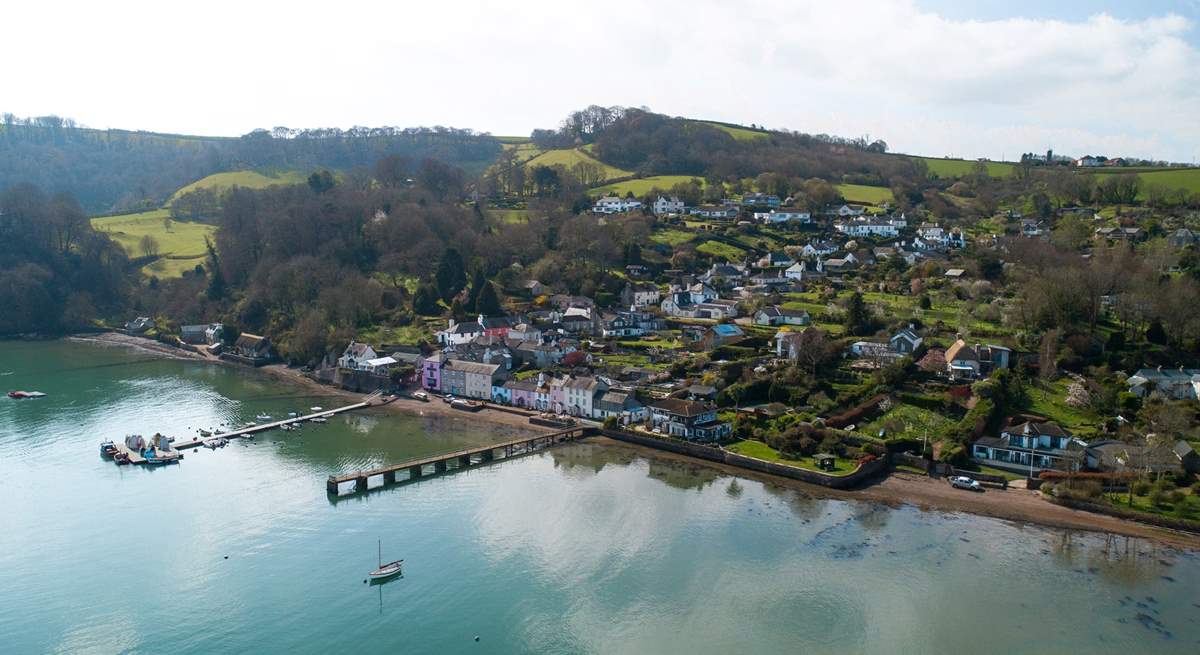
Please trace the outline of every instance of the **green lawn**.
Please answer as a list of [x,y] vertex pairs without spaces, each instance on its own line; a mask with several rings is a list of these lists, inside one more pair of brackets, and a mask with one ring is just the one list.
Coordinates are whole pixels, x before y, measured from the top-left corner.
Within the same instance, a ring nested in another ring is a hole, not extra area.
[[[1180,517],[1174,511],[1174,506],[1169,504],[1165,506],[1157,506],[1152,504],[1148,496],[1134,495],[1132,507],[1130,506],[1128,493],[1111,493],[1104,496],[1113,505],[1117,507],[1149,514],[1176,517]],[[1184,493],[1185,512],[1183,518],[1194,520],[1200,520],[1200,503],[1192,492],[1186,488],[1180,488]]]
[[742,141],[764,139],[769,137],[769,132],[748,128],[728,125],[715,122],[703,121],[696,121],[696,122],[719,129],[733,136],[735,140]]
[[660,243],[674,247],[690,241],[697,235],[694,233],[678,229],[669,228],[669,229],[655,231],[651,237],[651,240]]
[[839,184],[834,186],[845,200],[852,203],[875,205],[894,202],[894,197],[890,189],[885,187],[851,184]]
[[211,238],[216,230],[215,226],[200,223],[175,221],[169,218],[168,210],[161,209],[152,211],[91,219],[93,229],[106,232],[132,257],[144,256],[140,242],[145,235],[151,235],[158,243],[160,258],[142,269],[146,275],[155,275],[161,278],[175,277],[203,262],[206,254],[205,237]]
[[705,241],[696,248],[697,252],[706,254],[733,262],[740,261],[744,256],[746,251],[742,249],[723,242],[711,241]]
[[445,327],[445,320],[438,318],[417,318],[412,324],[405,326],[388,326],[378,325],[358,330],[355,338],[359,341],[376,345],[383,344],[415,344],[421,341],[431,342],[435,339],[434,332]]
[[1076,436],[1086,437],[1094,433],[1101,419],[1089,409],[1073,407],[1066,404],[1067,388],[1071,381],[1064,377],[1052,382],[1036,381],[1027,386],[1025,392],[1027,399],[1024,409],[1030,413],[1045,417],[1059,424]]
[[614,195],[623,196],[631,192],[636,196],[640,197],[649,193],[655,189],[665,192],[675,185],[694,179],[699,179],[702,188],[705,184],[702,179],[684,175],[661,175],[629,180],[605,185],[590,189],[588,193],[594,196],[607,195]]
[[920,439],[928,435],[932,438],[940,434],[945,429],[951,426],[954,422],[942,414],[912,405],[898,404],[881,416],[859,427],[857,431],[871,437],[878,437],[881,430],[887,429],[886,438],[911,438]]
[[742,440],[726,446],[726,450],[753,458],[774,462],[836,476],[849,474],[857,468],[857,463],[840,457],[836,459],[834,471],[824,471],[818,468],[815,460],[811,457],[802,457],[798,459],[792,459],[784,458],[779,452],[762,442],[753,440]]
[[213,174],[185,186],[176,191],[168,200],[166,204],[170,205],[175,199],[182,195],[200,188],[215,189],[219,191],[224,191],[236,186],[259,189],[277,185],[291,185],[304,184],[307,178],[307,174],[297,171],[291,171],[269,175],[263,174],[255,171],[245,170],[244,171],[226,172]]
[[[915,156],[909,156],[909,158],[925,162],[928,169],[929,174],[944,178],[953,178],[960,177],[970,174],[974,166],[978,162],[971,160],[936,158]],[[993,177],[1007,177],[1013,174],[1014,167],[1012,163],[987,161],[985,165],[989,174]]]
[[526,161],[526,166],[530,167],[538,165],[550,166],[561,165],[569,169],[579,162],[586,162],[601,166],[604,173],[604,179],[610,179],[631,176],[632,172],[617,168],[603,163],[585,151],[581,148],[547,150]]

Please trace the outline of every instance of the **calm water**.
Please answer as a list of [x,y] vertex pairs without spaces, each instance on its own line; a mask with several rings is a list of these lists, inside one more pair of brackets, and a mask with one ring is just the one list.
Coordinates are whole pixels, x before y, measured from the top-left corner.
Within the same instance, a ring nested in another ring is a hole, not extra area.
[[[98,458],[97,442],[132,431],[184,435],[193,429],[340,401],[305,396],[240,370],[152,358],[135,351],[70,342],[26,344],[0,342],[0,389],[42,390],[52,395],[37,401],[0,401],[0,490],[6,503],[0,530],[0,652],[291,653],[295,652],[554,653],[1188,653],[1200,652],[1200,558],[1134,540],[1022,527],[988,519],[825,499],[695,466],[644,458],[623,448],[583,444],[337,502],[326,499],[327,474],[507,437],[507,433],[457,420],[356,413],[297,433],[277,432],[215,451],[191,451],[180,465],[156,470],[115,466]],[[406,559],[404,578],[376,588],[361,583],[365,573],[376,565],[376,538],[384,540],[385,555]]]

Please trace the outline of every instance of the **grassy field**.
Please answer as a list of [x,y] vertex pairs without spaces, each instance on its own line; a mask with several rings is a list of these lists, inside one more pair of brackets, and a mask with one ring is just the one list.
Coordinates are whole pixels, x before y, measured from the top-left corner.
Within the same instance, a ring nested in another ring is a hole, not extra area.
[[[692,176],[678,175],[662,175],[624,181],[605,185],[588,190],[590,195],[615,195],[622,196],[630,192],[639,197],[648,193],[655,188],[665,191],[669,190],[674,185],[694,179],[699,179]],[[701,187],[705,183],[700,179]]]
[[539,154],[526,162],[527,166],[541,165],[548,166],[562,165],[569,169],[577,163],[584,162],[595,164],[601,166],[604,172],[604,179],[610,179],[631,176],[632,172],[621,169],[605,164],[581,149],[566,149],[550,150]]
[[736,262],[741,260],[745,255],[745,250],[726,243],[715,241],[705,241],[696,248],[697,252],[725,259],[731,262]]
[[495,222],[499,224],[522,224],[528,222],[529,211],[517,209],[490,209],[485,213]]
[[416,344],[422,341],[431,342],[435,340],[434,333],[446,326],[442,319],[418,317],[412,324],[405,326],[386,326],[380,325],[358,330],[355,338],[360,341],[375,344]]
[[836,459],[833,471],[823,471],[817,467],[815,460],[810,457],[803,457],[794,460],[782,457],[779,452],[762,442],[751,440],[743,440],[729,445],[725,448],[732,452],[755,458],[779,463],[837,476],[851,473],[856,467],[855,463],[840,457]]
[[182,195],[200,188],[215,189],[223,191],[236,186],[259,189],[277,185],[289,185],[304,184],[308,176],[298,171],[290,171],[272,175],[268,175],[253,171],[247,171],[224,172],[211,175],[185,186],[176,191],[167,201],[167,205]]
[[[950,178],[961,177],[970,173],[977,162],[971,160],[937,158],[914,156],[909,156],[909,158],[926,162],[929,174],[944,178]],[[1007,177],[1013,174],[1014,167],[1012,163],[987,161],[985,164],[989,174],[993,177]]]
[[695,238],[696,234],[688,231],[672,228],[655,231],[651,237],[652,241],[674,247],[690,241]]
[[150,235],[158,242],[160,259],[142,268],[144,273],[162,278],[175,277],[203,262],[206,253],[205,237],[211,238],[217,229],[212,225],[170,220],[168,210],[161,209],[152,211],[91,219],[92,226],[97,230],[107,232],[132,257],[143,256],[140,241],[144,236]]
[[[1142,187],[1139,193],[1139,199],[1146,199],[1148,186],[1157,186],[1172,189],[1182,189],[1192,193],[1200,193],[1200,168],[1183,168],[1179,169],[1167,169],[1147,170],[1143,169],[1137,173]],[[1132,172],[1138,169],[1106,169],[1099,171],[1095,171],[1096,179],[1100,180],[1107,176]]]
[[1086,438],[1094,433],[1102,420],[1088,408],[1073,407],[1066,404],[1067,388],[1070,382],[1069,378],[1061,378],[1052,382],[1036,381],[1027,386],[1025,390],[1027,401],[1023,409],[1030,413],[1045,417],[1056,422],[1074,435]]
[[898,404],[878,418],[861,426],[857,431],[877,439],[881,430],[886,430],[885,438],[911,438],[920,439],[927,435],[937,436],[954,422],[941,414],[912,405]]
[[711,126],[724,131],[734,137],[734,139],[739,141],[763,139],[770,137],[768,132],[743,127],[737,127],[714,122],[702,121],[697,122]]
[[847,202],[876,205],[894,202],[894,197],[890,189],[883,187],[853,184],[839,184],[834,186]]

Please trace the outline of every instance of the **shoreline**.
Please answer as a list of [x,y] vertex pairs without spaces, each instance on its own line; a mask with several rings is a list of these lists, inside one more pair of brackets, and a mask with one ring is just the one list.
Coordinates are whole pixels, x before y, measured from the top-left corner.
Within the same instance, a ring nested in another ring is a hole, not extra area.
[[[801,490],[816,497],[874,502],[896,507],[907,504],[923,510],[971,514],[1047,528],[1105,533],[1151,540],[1176,548],[1200,552],[1200,535],[1177,531],[1116,517],[1068,508],[1042,499],[1038,493],[1021,489],[998,490],[989,489],[982,493],[954,489],[944,482],[893,469],[884,479],[850,490],[839,490],[611,439],[594,435],[585,441],[613,448],[628,448],[646,457],[707,466],[729,475]],[[73,335],[66,339],[133,348],[167,358],[223,365],[263,374],[277,381],[304,389],[316,395],[358,401],[363,395],[316,382],[299,371],[280,364],[252,368],[165,345],[149,339],[110,332],[92,335]],[[553,429],[530,424],[525,416],[488,408],[475,412],[455,410],[435,399],[425,403],[403,396],[373,409],[418,417],[455,417],[526,430],[532,433],[548,432]]]

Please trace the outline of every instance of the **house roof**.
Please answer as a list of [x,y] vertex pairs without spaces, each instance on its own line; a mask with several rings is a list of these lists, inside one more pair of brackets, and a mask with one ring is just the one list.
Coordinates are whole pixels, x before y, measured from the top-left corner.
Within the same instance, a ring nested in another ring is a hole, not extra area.
[[1016,435],[1023,435],[1027,427],[1032,436],[1071,437],[1069,433],[1056,423],[1052,422],[1040,422],[1028,421],[1017,425],[1010,426],[1003,431],[1006,433]]
[[242,332],[235,343],[236,347],[244,348],[248,347],[253,348],[259,347],[268,342],[266,337]]
[[905,339],[912,343],[915,343],[921,341],[921,337],[915,333],[912,329],[905,328],[894,335],[891,339],[893,341],[900,339]]
[[466,373],[489,375],[494,375],[501,366],[500,364],[488,364],[457,359],[453,359],[446,362],[446,367]]
[[652,407],[660,411],[674,415],[686,417],[692,417],[701,415],[714,409],[711,405],[701,402],[675,398],[666,398],[653,403]]
[[395,358],[390,356],[367,360],[366,364],[369,366],[374,367],[391,365],[399,363]]
[[744,332],[737,325],[729,324],[718,324],[711,327],[713,332],[719,336],[725,337],[738,336],[744,336]]
[[345,356],[350,356],[358,358],[365,356],[368,350],[372,350],[368,344],[352,341],[348,345],[343,354]]

